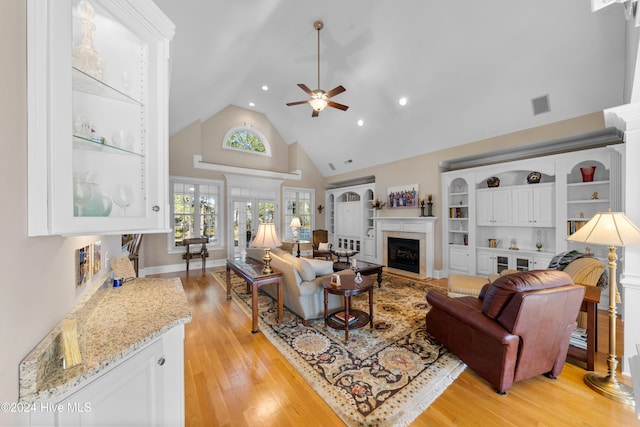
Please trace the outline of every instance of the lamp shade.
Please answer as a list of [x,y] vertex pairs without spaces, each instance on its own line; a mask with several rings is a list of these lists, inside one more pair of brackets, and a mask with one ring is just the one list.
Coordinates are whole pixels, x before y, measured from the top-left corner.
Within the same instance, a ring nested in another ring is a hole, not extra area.
[[302,225],[299,217],[293,217],[291,222],[290,225],[291,228],[298,228],[302,227]]
[[278,247],[282,245],[277,235],[276,229],[274,223],[260,223],[255,237],[251,243],[250,247],[265,248],[274,248]]
[[569,241],[620,247],[629,246],[640,246],[640,229],[630,221],[623,212],[608,212],[598,213],[576,232],[567,238]]

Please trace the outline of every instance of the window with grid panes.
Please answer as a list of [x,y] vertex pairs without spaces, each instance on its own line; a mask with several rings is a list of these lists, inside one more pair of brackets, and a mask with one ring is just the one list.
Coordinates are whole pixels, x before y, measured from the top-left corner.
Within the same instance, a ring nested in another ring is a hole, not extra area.
[[290,226],[292,220],[295,216],[299,218],[302,226],[297,233],[300,240],[311,240],[311,231],[313,230],[315,222],[314,214],[314,208],[315,192],[313,189],[285,187],[283,191],[283,199],[284,205],[283,222],[282,226],[283,230],[284,239],[289,241],[294,240],[293,230]]
[[221,183],[217,181],[198,180],[185,178],[171,178],[171,192],[170,196],[173,221],[172,247],[180,246],[183,239],[204,236],[209,237],[209,247],[221,247],[223,243],[223,234],[221,200]]

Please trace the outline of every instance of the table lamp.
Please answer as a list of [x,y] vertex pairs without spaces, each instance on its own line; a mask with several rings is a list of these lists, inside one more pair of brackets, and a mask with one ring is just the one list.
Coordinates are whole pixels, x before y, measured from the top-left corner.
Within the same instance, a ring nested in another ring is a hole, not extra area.
[[616,280],[616,264],[617,260],[616,247],[621,246],[640,246],[640,229],[629,220],[623,212],[610,212],[598,213],[579,230],[568,238],[569,241],[592,244],[605,245],[609,247],[608,259],[609,263],[609,352],[607,360],[608,368],[608,375],[604,376],[595,372],[590,372],[585,375],[584,382],[592,389],[608,398],[627,405],[634,405],[634,398],[632,388],[618,382],[616,376],[617,361],[616,356],[616,302],[620,301]]
[[265,274],[271,274],[273,271],[270,265],[271,260],[270,249],[281,246],[282,244],[278,238],[274,223],[260,223],[255,238],[251,243],[251,247],[261,248],[265,248],[265,254],[263,260],[265,264],[262,271]]
[[298,231],[302,226],[301,222],[299,217],[293,217],[290,225],[291,229],[292,227],[294,240],[298,240]]

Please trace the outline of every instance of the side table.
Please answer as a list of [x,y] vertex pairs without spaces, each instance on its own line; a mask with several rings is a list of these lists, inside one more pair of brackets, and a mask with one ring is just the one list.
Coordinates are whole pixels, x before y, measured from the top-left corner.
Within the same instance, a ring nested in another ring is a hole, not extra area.
[[586,327],[587,335],[587,339],[586,348],[582,348],[572,345],[569,346],[567,357],[585,363],[587,371],[593,371],[594,367],[596,348],[597,329],[596,325],[597,315],[597,305],[600,300],[601,288],[597,286],[585,286],[586,290],[582,305],[580,311],[587,313],[587,323]]
[[[377,274],[377,279],[378,287],[381,287],[382,279],[383,266],[381,265],[368,262],[364,261],[357,261],[356,269],[353,271],[360,272],[362,276],[368,275]],[[352,269],[351,263],[339,261],[335,261],[333,265],[333,271],[335,272],[347,269]]]
[[[332,286],[330,278],[326,278],[321,282],[324,290],[324,323],[325,327],[329,326],[333,328],[345,331],[345,341],[348,341],[349,328],[354,329],[364,327],[368,322],[373,330],[373,280],[366,276],[362,276],[362,283],[355,283],[355,275],[340,275],[341,286]],[[344,299],[344,322],[334,318],[334,313],[328,314],[328,294],[342,295]],[[364,292],[368,292],[369,302],[369,314],[359,310],[351,308],[351,296],[359,294]],[[349,324],[349,319],[350,315],[356,318]]]
[[226,263],[226,272],[227,300],[231,299],[231,281],[230,272],[233,271],[247,282],[247,291],[251,290],[252,296],[252,333],[256,333],[259,331],[258,320],[258,290],[260,286],[277,283],[277,323],[283,322],[283,292],[282,273],[274,268],[273,272],[268,274],[262,273],[263,263],[252,258],[247,258],[244,262],[238,257],[233,259],[228,259]]

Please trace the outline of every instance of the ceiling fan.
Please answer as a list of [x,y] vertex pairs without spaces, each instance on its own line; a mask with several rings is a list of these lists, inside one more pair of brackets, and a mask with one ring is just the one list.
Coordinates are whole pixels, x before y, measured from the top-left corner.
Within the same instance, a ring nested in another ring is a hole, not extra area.
[[297,84],[301,89],[310,96],[310,100],[293,102],[285,104],[288,106],[299,105],[307,103],[311,105],[313,109],[312,113],[312,117],[317,117],[324,108],[328,106],[345,111],[350,107],[332,101],[329,99],[347,90],[341,85],[340,85],[327,92],[321,89],[320,88],[320,31],[324,26],[322,21],[315,21],[313,25],[317,31],[318,37],[318,88],[312,91],[309,87],[302,83]]

